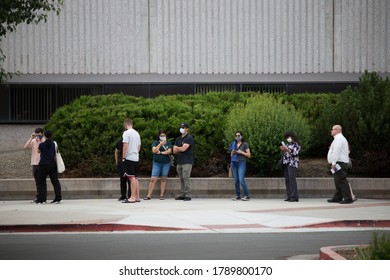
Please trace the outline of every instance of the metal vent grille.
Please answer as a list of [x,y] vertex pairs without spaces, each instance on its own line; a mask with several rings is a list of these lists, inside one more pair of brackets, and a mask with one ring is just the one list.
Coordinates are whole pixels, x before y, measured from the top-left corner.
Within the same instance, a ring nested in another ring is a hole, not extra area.
[[75,85],[69,86],[33,86],[10,86],[10,121],[39,121],[46,122],[55,111],[58,108],[69,103],[73,100],[83,95],[94,95],[101,94],[102,91],[100,86],[79,86]]
[[210,92],[215,92],[234,91],[239,91],[239,89],[236,84],[228,85],[221,85],[215,84],[217,85],[197,85],[196,88],[196,93],[199,93],[204,94]]
[[44,87],[33,87],[11,87],[11,120],[15,121],[30,120],[44,121],[48,120],[53,112],[53,100],[55,89],[55,87],[48,86]]
[[244,92],[251,92],[270,93],[281,93],[286,92],[286,86],[284,85],[262,85],[256,84],[254,85],[243,85],[241,91]]

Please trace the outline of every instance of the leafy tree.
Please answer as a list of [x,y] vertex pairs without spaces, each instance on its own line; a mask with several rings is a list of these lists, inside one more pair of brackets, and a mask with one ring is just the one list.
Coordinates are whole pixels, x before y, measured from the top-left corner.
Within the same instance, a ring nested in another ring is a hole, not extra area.
[[[6,36],[7,32],[11,32],[15,31],[17,26],[22,23],[28,23],[26,24],[34,23],[36,24],[42,21],[46,22],[49,11],[55,11],[58,15],[64,0],[2,0],[0,7],[0,42],[1,38]],[[0,65],[0,83],[5,83],[13,74],[6,72],[4,68]],[[0,48],[0,64],[2,64],[6,57]]]

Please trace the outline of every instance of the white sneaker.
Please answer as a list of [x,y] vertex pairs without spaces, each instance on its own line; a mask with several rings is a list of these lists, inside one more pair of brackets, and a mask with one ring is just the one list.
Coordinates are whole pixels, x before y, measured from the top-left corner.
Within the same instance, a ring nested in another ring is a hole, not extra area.
[[251,199],[247,196],[243,196],[245,197],[241,198],[242,201],[248,201]]

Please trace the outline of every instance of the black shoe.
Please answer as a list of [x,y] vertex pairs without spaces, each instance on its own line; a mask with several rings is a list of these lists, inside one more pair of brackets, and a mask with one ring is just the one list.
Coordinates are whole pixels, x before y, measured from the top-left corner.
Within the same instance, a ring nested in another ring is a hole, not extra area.
[[33,203],[40,204],[46,204],[46,201],[42,201],[34,200]]
[[184,197],[184,199],[182,200],[187,201],[191,201],[191,197]]
[[332,198],[333,199],[328,199],[327,202],[332,203],[339,203],[343,200],[340,200]]
[[121,202],[124,203],[134,203],[137,201],[130,201],[130,200],[126,198],[126,199]]
[[175,200],[183,200],[186,198],[183,196],[178,196],[180,197],[176,197]]
[[283,201],[290,201],[290,198],[287,198]]
[[289,202],[298,202],[300,200],[298,199],[290,199]]
[[126,199],[126,197],[125,196],[121,196],[118,200],[118,201],[122,201]]
[[54,204],[58,204],[62,201],[60,200],[55,200],[57,199],[53,200],[53,201],[49,203]]
[[145,200],[151,200],[151,197],[146,196],[144,199]]
[[351,200],[343,200],[338,203],[340,204],[349,204],[353,203],[353,202],[352,198]]

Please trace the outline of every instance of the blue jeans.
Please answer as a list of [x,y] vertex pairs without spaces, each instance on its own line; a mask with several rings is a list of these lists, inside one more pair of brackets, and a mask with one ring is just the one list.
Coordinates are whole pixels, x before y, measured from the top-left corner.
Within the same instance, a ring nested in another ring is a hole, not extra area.
[[167,177],[169,173],[171,165],[171,163],[169,162],[164,164],[158,163],[153,161],[152,164],[152,172],[151,176],[154,177]]
[[248,196],[249,197],[248,189],[245,181],[246,165],[246,161],[242,161],[238,162],[232,161],[231,164],[231,168],[234,178],[234,179],[236,194],[239,198],[240,196],[240,183],[242,187],[244,192],[244,196]]

